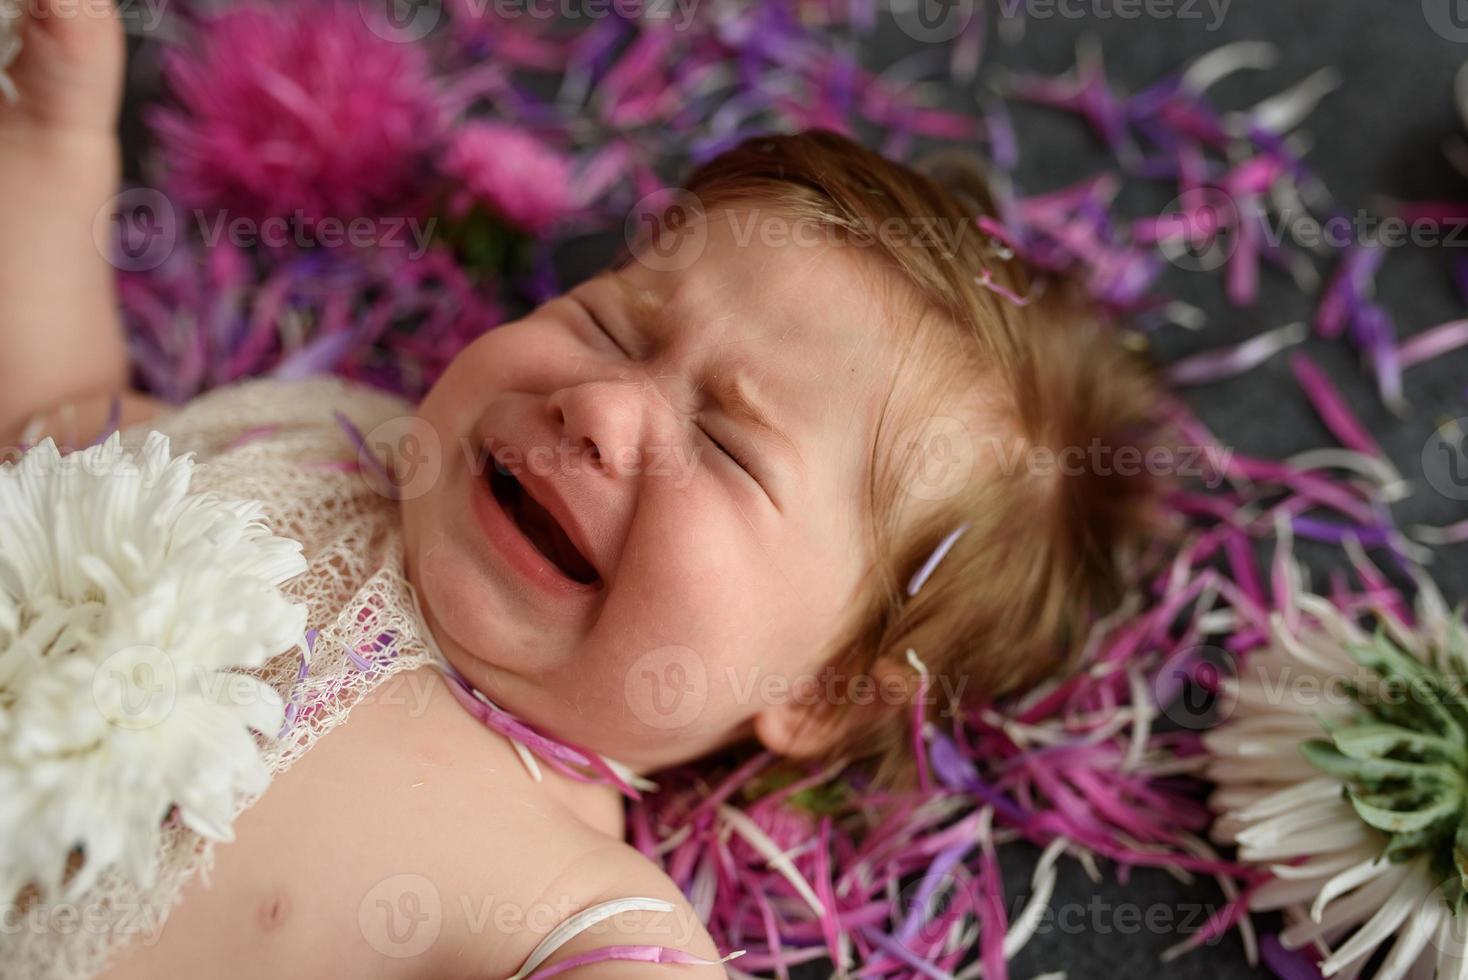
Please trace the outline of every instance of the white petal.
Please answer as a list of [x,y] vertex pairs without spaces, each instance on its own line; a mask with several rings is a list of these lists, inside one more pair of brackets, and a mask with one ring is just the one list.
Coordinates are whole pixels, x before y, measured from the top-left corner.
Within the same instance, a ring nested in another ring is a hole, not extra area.
[[1276,842],[1241,849],[1240,856],[1250,861],[1261,862],[1274,862],[1307,854],[1351,848],[1379,839],[1374,832],[1358,821],[1350,824],[1344,823],[1311,829],[1308,833],[1287,837]]
[[1419,895],[1411,888],[1396,891],[1365,925],[1355,932],[1347,942],[1334,952],[1332,956],[1321,964],[1322,976],[1329,977],[1338,972],[1347,964],[1370,955],[1383,942],[1388,939],[1419,901]]
[[1276,876],[1283,879],[1294,879],[1317,878],[1323,880],[1340,871],[1375,853],[1370,847],[1343,851],[1333,855],[1298,864],[1274,864],[1269,866],[1269,870]]
[[1315,896],[1320,884],[1319,879],[1292,879],[1278,878],[1262,885],[1251,894],[1248,905],[1251,911],[1265,911],[1274,910],[1309,901]]
[[1375,856],[1338,873],[1323,885],[1310,909],[1310,917],[1318,923],[1327,904],[1335,898],[1381,875],[1391,868],[1391,865],[1380,856]]
[[1279,934],[1280,943],[1288,949],[1296,949],[1342,926],[1354,925],[1363,921],[1376,912],[1395,890],[1407,871],[1401,868],[1399,873],[1384,874],[1363,886],[1353,893],[1331,904],[1318,924],[1307,919],[1290,926]]
[[1437,977],[1441,980],[1465,980],[1468,976],[1468,951],[1465,947],[1463,929],[1453,916],[1441,916],[1434,934],[1433,945],[1438,950]]
[[1438,925],[1440,919],[1449,915],[1442,902],[1441,896],[1427,887],[1424,880],[1417,878],[1420,893],[1416,905],[1410,914],[1407,924],[1396,937],[1391,952],[1374,976],[1374,980],[1401,980],[1416,961]]
[[[1327,800],[1340,801],[1342,785],[1338,779],[1328,776],[1324,776],[1300,783],[1270,795],[1239,811],[1238,816],[1246,820],[1264,819],[1289,810],[1295,807]],[[1352,813],[1347,806],[1347,815]]]

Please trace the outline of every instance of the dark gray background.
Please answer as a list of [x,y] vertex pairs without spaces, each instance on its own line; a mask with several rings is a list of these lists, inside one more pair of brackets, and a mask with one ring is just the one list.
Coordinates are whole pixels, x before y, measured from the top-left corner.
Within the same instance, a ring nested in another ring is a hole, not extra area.
[[[1216,31],[1204,5],[1202,19],[1099,16],[1031,18],[1021,41],[1005,45],[993,32],[976,85],[947,93],[951,106],[970,109],[996,66],[1051,75],[1072,66],[1076,39],[1088,32],[1101,40],[1112,80],[1129,89],[1140,88],[1220,44],[1241,39],[1273,41],[1284,53],[1275,70],[1238,74],[1213,89],[1217,104],[1240,110],[1328,64],[1340,70],[1345,82],[1303,125],[1315,139],[1308,160],[1345,209],[1372,208],[1376,194],[1411,199],[1468,199],[1468,181],[1450,168],[1441,153],[1442,140],[1463,128],[1450,95],[1453,75],[1468,56],[1468,28],[1459,41],[1433,31],[1426,9],[1445,15],[1449,0],[1233,0]],[[1062,969],[1073,978],[1134,977],[1163,972],[1176,977],[1219,978],[1267,975],[1246,965],[1237,932],[1164,968],[1156,957],[1224,903],[1210,881],[1186,886],[1159,872],[1138,869],[1124,887],[1106,866],[1107,880],[1094,886],[1074,861],[1064,860],[1048,923],[1011,966],[1016,978]],[[1422,449],[1441,420],[1467,414],[1463,393],[1468,377],[1468,353],[1460,352],[1407,372],[1406,389],[1415,411],[1400,421],[1384,410],[1349,346],[1310,340],[1305,349],[1332,374],[1351,404],[1408,479],[1420,474]],[[1283,356],[1241,379],[1189,391],[1187,396],[1221,440],[1244,453],[1273,457],[1333,443],[1298,390]],[[1315,299],[1301,294],[1282,272],[1265,268],[1259,305],[1240,311],[1225,304],[1220,275],[1169,271],[1167,291],[1207,309],[1211,323],[1198,334],[1167,326],[1153,337],[1163,360],[1237,341],[1271,327],[1312,316]],[[1079,119],[1015,104],[1012,110],[1022,149],[1018,178],[1025,193],[1052,189],[1108,165],[1106,158]],[[1392,251],[1377,281],[1403,337],[1466,313],[1452,286],[1449,269],[1457,248],[1405,246]],[[1468,517],[1468,505],[1445,497],[1419,480],[1419,492],[1395,508],[1399,524],[1446,523]],[[923,46],[885,20],[877,35],[862,42],[863,60],[877,69]],[[1016,844],[1003,850],[1008,908],[1012,915],[1027,893],[1036,849]],[[1440,549],[1433,571],[1451,601],[1468,595],[1468,544]],[[131,176],[138,177],[138,103],[153,94],[147,73],[133,79],[124,124]],[[560,256],[567,283],[591,273],[611,254],[606,247],[571,244]],[[1160,209],[1176,192],[1161,184],[1129,190],[1122,200],[1139,214]],[[993,25],[1001,7],[990,3],[984,14]],[[1171,921],[1169,928],[1147,928],[1148,922]],[[822,976],[827,971],[812,969],[796,976]],[[1069,7],[1092,11],[1092,0]],[[1278,927],[1264,916],[1263,932]],[[1334,551],[1311,553],[1328,561]],[[1330,263],[1316,260],[1323,275]]]

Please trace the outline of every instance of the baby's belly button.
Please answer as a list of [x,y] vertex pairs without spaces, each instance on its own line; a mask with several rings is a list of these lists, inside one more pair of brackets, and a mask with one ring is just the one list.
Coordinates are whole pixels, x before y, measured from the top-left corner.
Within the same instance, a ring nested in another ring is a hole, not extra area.
[[259,903],[256,920],[262,932],[267,934],[275,932],[283,926],[291,916],[291,897],[285,888],[281,888],[276,894],[269,896]]

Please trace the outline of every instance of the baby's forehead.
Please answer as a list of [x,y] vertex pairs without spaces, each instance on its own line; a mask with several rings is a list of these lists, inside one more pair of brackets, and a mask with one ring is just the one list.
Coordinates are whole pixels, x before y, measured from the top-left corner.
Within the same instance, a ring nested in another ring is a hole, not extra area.
[[894,367],[902,345],[910,339],[916,314],[894,271],[884,268],[874,251],[843,241],[838,233],[811,219],[755,204],[715,208],[684,227],[677,253],[635,253],[615,271],[625,300],[648,322],[659,322],[669,335],[701,344],[715,343],[754,352],[772,368],[781,363],[815,383],[850,384],[853,378]]
[[861,461],[858,479],[864,479],[872,462],[903,450],[892,442],[893,429],[921,426],[925,419],[966,418],[973,416],[955,367],[962,361],[958,328],[924,303],[913,288],[871,249],[810,228],[815,222],[756,207],[713,210],[685,232],[683,261],[669,264],[657,255],[629,258],[614,274],[623,299],[662,341],[700,355],[715,349],[726,368],[745,374],[794,435],[840,447],[845,462]]

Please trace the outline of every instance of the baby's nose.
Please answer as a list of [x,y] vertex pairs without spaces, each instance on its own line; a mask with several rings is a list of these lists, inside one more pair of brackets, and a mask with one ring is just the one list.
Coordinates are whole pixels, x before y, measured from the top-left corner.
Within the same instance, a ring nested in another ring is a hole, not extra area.
[[586,382],[559,389],[548,398],[548,407],[574,459],[594,471],[609,475],[626,475],[637,472],[640,464],[649,401],[658,397],[644,381],[610,380]]

